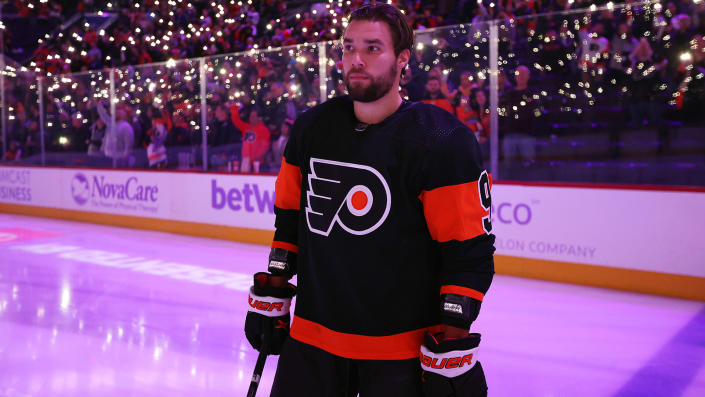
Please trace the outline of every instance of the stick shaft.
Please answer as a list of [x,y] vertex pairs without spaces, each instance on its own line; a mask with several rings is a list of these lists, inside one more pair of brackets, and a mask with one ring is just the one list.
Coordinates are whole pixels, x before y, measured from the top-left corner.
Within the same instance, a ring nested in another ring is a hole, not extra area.
[[262,349],[263,350],[259,353],[248,392],[246,397],[255,397],[258,386],[261,379],[262,374],[267,357],[266,350]]
[[269,344],[271,332],[266,332],[262,339],[262,343],[253,374],[249,389],[248,390],[247,397],[255,397],[258,386],[262,376],[263,371],[267,357],[269,349]]

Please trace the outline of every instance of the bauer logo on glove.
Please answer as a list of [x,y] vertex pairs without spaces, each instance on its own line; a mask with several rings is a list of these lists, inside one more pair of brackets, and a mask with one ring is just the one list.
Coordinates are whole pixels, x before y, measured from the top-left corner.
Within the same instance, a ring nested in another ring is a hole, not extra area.
[[290,309],[291,298],[282,299],[269,296],[263,297],[255,295],[254,291],[254,287],[251,287],[248,302],[250,307],[247,311],[252,311],[270,317],[277,317],[283,315],[288,314]]
[[[474,360],[475,354],[458,355],[454,354],[440,355],[436,354],[426,355],[421,352],[421,364],[425,371],[438,372],[433,370],[441,370],[459,368],[464,371],[472,367],[477,360],[475,358]],[[467,368],[463,368],[466,366],[467,364]]]

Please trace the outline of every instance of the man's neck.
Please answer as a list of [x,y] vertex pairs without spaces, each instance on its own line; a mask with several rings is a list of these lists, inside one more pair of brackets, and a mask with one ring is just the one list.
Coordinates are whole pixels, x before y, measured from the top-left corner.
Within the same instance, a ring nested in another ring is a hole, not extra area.
[[373,102],[364,102],[354,101],[354,110],[356,118],[360,121],[367,124],[375,124],[381,122],[396,111],[402,103],[402,99],[398,92],[398,86],[395,86],[383,97]]

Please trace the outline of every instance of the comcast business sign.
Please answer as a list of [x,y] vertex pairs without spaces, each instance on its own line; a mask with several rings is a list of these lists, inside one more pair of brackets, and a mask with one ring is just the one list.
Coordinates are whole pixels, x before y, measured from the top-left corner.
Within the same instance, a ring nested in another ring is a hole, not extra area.
[[104,174],[96,174],[88,177],[82,173],[76,173],[73,177],[70,185],[71,195],[75,203],[83,207],[101,208],[132,212],[149,213],[157,213],[159,196],[159,185],[142,183],[136,175],[127,176]]

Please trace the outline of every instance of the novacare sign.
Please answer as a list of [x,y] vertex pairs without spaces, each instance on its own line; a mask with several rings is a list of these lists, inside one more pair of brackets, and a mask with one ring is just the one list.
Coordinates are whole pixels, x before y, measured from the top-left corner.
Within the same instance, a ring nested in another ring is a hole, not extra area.
[[76,173],[73,178],[71,184],[71,193],[75,202],[80,205],[84,205],[89,202],[98,205],[110,208],[114,207],[134,209],[139,208],[146,211],[157,212],[158,195],[159,189],[158,185],[142,184],[136,176],[132,176],[125,178],[108,178],[104,175],[94,175],[89,179],[81,173]]
[[162,179],[151,173],[112,172],[108,171],[98,173],[66,170],[62,170],[66,179],[70,174],[70,183],[64,185],[71,198],[72,203],[81,209],[102,211],[141,216],[158,215],[161,207],[165,206],[163,194],[164,188],[159,186],[164,183],[159,179],[166,180],[170,179],[170,175],[162,173]]

